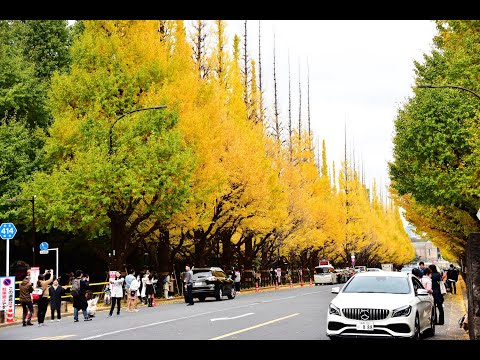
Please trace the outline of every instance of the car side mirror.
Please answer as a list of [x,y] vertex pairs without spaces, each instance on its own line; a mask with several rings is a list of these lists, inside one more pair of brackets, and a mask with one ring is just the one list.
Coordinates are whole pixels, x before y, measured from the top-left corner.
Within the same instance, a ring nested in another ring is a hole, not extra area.
[[423,296],[428,295],[428,291],[425,289],[417,289],[417,295],[419,296]]
[[334,287],[331,289],[331,293],[333,293],[338,294],[340,290],[340,288],[338,287]]

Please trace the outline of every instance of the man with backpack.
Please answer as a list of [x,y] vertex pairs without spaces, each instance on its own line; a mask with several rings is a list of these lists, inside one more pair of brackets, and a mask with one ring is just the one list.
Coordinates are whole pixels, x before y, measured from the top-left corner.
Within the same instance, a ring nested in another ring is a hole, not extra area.
[[458,280],[458,271],[455,269],[453,264],[450,264],[450,266],[448,270],[447,271],[447,281],[451,290],[451,292],[454,296],[456,293],[456,283]]
[[74,322],[78,322],[78,316],[79,310],[82,310],[84,321],[89,321],[93,319],[88,316],[87,310],[88,304],[85,294],[88,289],[89,285],[89,276],[83,278],[83,270],[77,270],[75,274],[75,278],[73,279],[72,284],[70,291],[73,299],[74,315]]

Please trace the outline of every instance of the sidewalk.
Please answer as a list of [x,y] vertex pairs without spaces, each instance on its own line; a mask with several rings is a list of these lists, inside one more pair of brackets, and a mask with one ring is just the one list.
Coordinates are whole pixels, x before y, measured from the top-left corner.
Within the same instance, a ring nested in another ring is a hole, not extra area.
[[436,333],[434,337],[429,337],[425,340],[469,340],[469,336],[468,332],[459,327],[458,321],[467,311],[467,295],[466,284],[460,274],[457,284],[457,294],[453,295],[447,292],[444,297],[444,319],[445,317],[444,325],[440,326],[441,325],[436,326]]

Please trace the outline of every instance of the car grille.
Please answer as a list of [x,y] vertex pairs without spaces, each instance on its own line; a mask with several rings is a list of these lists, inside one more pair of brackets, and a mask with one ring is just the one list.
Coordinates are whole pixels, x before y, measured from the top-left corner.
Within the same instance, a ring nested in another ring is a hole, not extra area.
[[389,310],[383,309],[375,309],[353,308],[346,308],[342,310],[344,316],[349,319],[360,320],[366,320],[370,321],[375,320],[381,320],[386,319],[389,313]]

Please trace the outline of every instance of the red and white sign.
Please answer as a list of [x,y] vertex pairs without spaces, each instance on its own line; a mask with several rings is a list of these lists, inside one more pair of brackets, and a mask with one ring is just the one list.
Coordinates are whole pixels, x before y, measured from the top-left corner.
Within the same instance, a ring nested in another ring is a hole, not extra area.
[[116,276],[116,271],[109,271],[109,280],[114,280]]
[[31,267],[30,270],[30,280],[34,287],[36,287],[36,282],[37,284],[38,277],[40,273],[40,268],[38,267]]
[[6,277],[0,277],[0,310],[4,310],[6,315],[7,312],[15,313],[15,276],[10,276]]

